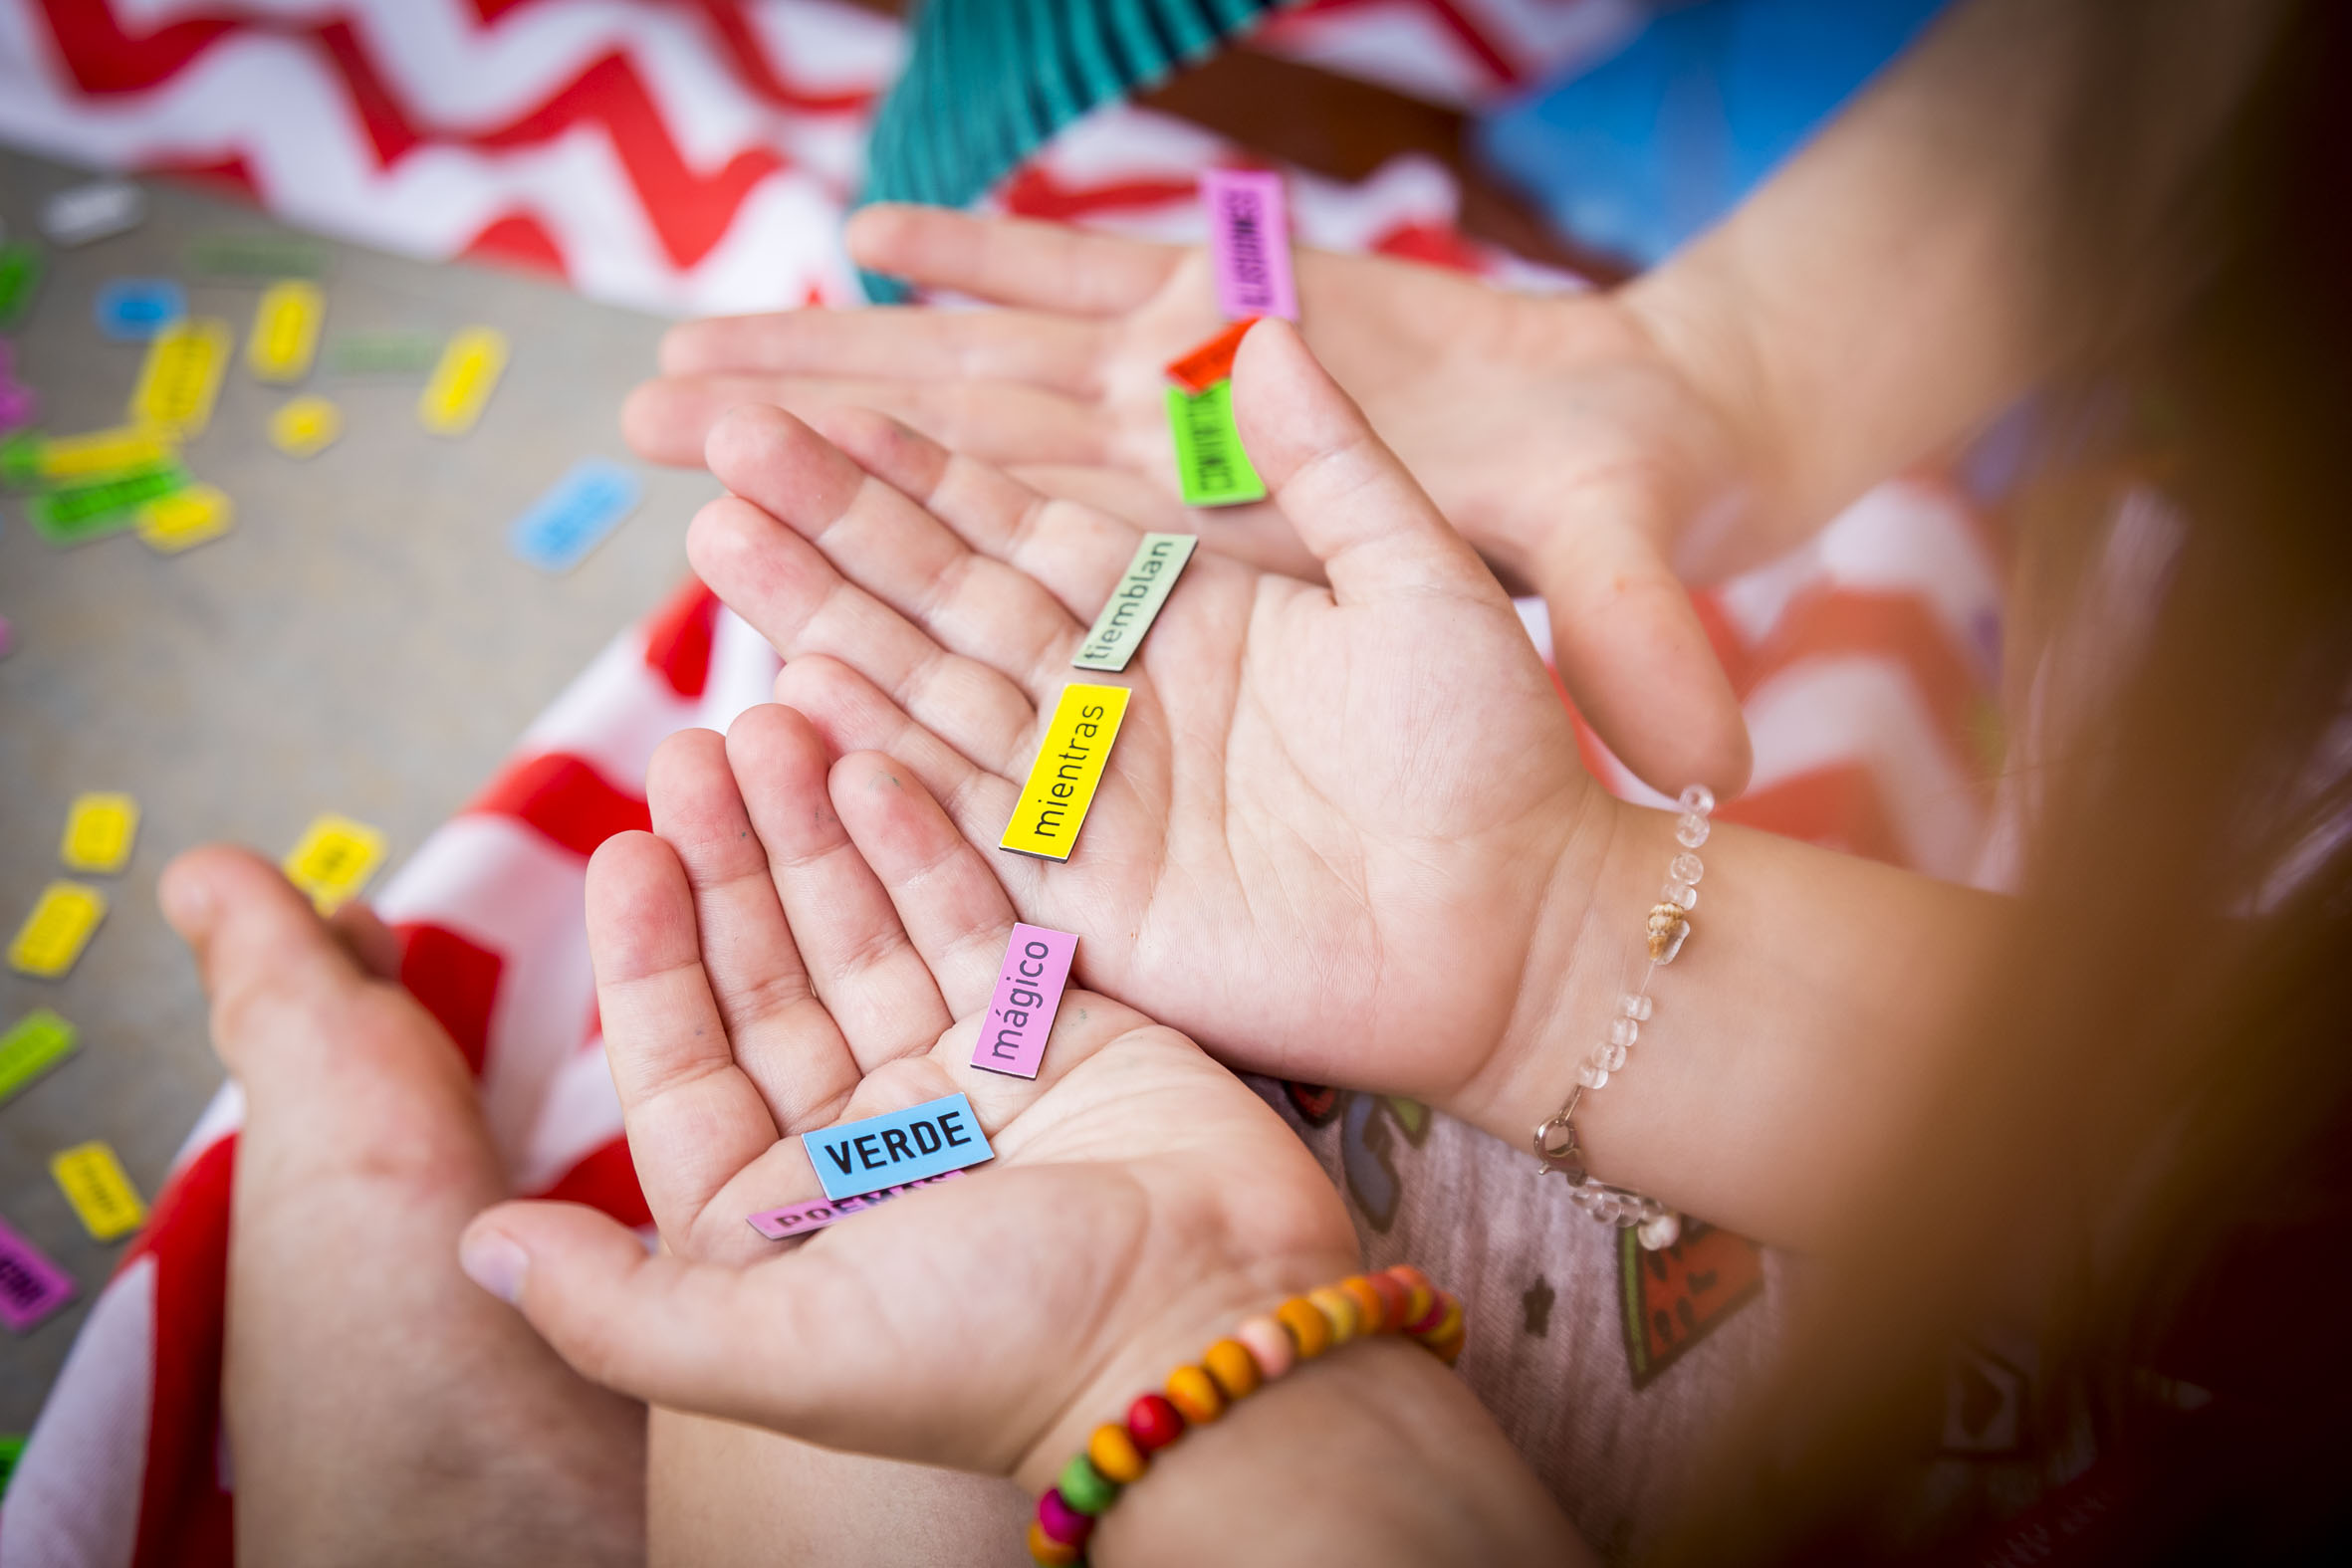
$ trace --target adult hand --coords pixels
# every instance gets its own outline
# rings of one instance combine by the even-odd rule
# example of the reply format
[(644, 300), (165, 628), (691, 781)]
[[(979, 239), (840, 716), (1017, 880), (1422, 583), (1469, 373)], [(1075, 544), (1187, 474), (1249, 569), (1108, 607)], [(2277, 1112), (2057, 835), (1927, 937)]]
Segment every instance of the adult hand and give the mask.
[(809, 716), (836, 754), (881, 749), (901, 760), (995, 863), (1024, 919), (1082, 933), (1077, 965), (1087, 984), (1184, 1027), (1230, 1063), (1283, 1075), (1413, 1093), (1515, 1139), (1573, 1068), (1546, 1039), (1619, 809), (1580, 770), (1569, 723), (1508, 597), (1284, 323), (1264, 323), (1247, 336), (1236, 377), (1242, 425), (1264, 476), (1328, 574), (1328, 588), (1208, 555), (1196, 557), (1123, 679), (1135, 695), (1073, 858), (1057, 865), (994, 852), (1084, 629), (1131, 558), (1138, 531), (1114, 517), (1038, 493), (870, 412), (821, 414), (829, 441), (788, 413), (748, 407), (724, 419), (710, 443), (711, 467), (735, 491), (695, 520), (688, 551), (703, 578), (787, 656), (778, 698)]
[[(1306, 340), (1446, 516), (1514, 586), (1546, 595), (1559, 674), (1582, 712), (1634, 772), (1669, 793), (1700, 781), (1728, 795), (1746, 783), (1751, 757), (1739, 708), (1669, 560), (1697, 549), (1721, 559), (1724, 525), (1741, 515), (1743, 465), (1731, 421), (1662, 351), (1640, 313), (1610, 294), (1521, 296), (1435, 268), (1301, 250), (1296, 267)], [(659, 462), (698, 463), (707, 433), (730, 407), (759, 401), (809, 415), (826, 404), (880, 409), (963, 454), (1012, 468), (1044, 492), (1095, 504), (1148, 528), (1198, 531), (1213, 548), (1294, 575), (1319, 572), (1279, 503), (1199, 514), (1180, 506), (1164, 409), (1165, 363), (1219, 330), (1202, 251), (927, 209), (877, 206), (851, 220), (849, 246), (862, 264), (1005, 307), (982, 312), (929, 309), (812, 310), (684, 325), (664, 340), (660, 376), (632, 396), (623, 423), (636, 449)]]

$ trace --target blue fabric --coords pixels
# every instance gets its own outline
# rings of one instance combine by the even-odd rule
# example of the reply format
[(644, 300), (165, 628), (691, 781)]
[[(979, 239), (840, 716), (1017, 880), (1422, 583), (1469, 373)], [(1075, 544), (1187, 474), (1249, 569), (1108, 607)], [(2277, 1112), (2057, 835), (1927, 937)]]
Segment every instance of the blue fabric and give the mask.
[(1653, 264), (1724, 215), (1940, 12), (1945, 0), (1707, 0), (1660, 13), (1607, 60), (1486, 118), (1477, 129), (1477, 148), (1492, 168), (1534, 199), (1563, 234), (1642, 266)]

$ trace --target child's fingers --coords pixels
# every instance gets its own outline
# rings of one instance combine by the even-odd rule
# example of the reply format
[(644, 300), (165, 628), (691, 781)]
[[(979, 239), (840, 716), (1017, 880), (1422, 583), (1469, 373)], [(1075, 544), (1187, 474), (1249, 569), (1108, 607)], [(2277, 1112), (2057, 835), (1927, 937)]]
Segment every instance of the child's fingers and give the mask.
[(557, 1353), (588, 1379), (609, 1388), (675, 1408), (748, 1417), (764, 1414), (756, 1397), (778, 1358), (770, 1346), (797, 1342), (779, 1307), (788, 1304), (764, 1300), (758, 1273), (685, 1260), (670, 1252), (649, 1253), (631, 1231), (593, 1210), (572, 1204), (524, 1203), (494, 1207), (476, 1218), (459, 1240), (460, 1263), (476, 1284), (516, 1306)]
[(854, 1085), (859, 1073), (841, 1029), (819, 999), (787, 920), (765, 849), (753, 827), (723, 737), (698, 728), (674, 734), (657, 749), (647, 775), (655, 830), (674, 853), (692, 890), (701, 966), (725, 1028), (735, 1062), (758, 1088), (781, 1133), (792, 1134), (830, 1115)]
[(926, 1050), (953, 1018), (922, 956), (913, 946), (887, 894), (846, 833), (828, 795), (829, 757), (823, 741), (806, 718), (788, 708), (766, 705), (746, 711), (730, 730), (726, 750), (813, 986), (838, 1026), (861, 1075), (885, 1062)]
[(1292, 325), (1269, 319), (1250, 330), (1237, 356), (1234, 380), (1236, 417), (1253, 461), (1305, 545), (1321, 560), (1335, 598), (1343, 604), (1440, 592), (1486, 600), (1508, 612), (1509, 600), (1475, 551), (1452, 529), (1348, 396), (1313, 357)]
[[(980, 768), (918, 723), (858, 671), (830, 658), (810, 658), (789, 662), (776, 680), (777, 701), (804, 714), (836, 757), (863, 751), (882, 752), (907, 767), (967, 840), (977, 845), (993, 845), (1000, 836), (1020, 791), (1012, 777)], [(1035, 750), (1035, 739), (1026, 739), (1016, 751), (1019, 760), (1011, 774), (1025, 778)], [(1015, 879), (1028, 874), (1026, 866), (999, 866), (1000, 874)]]
[(683, 323), (669, 330), (659, 348), (659, 367), (665, 376), (759, 373), (827, 378), (848, 377), (1027, 384), (1085, 398), (1095, 394), (1108, 331), (1101, 323), (1050, 312), (976, 311), (886, 308), (840, 311), (813, 308)]
[(843, 576), (816, 548), (749, 502), (731, 496), (704, 509), (689, 530), (689, 556), (699, 575), (791, 662), (822, 654), (855, 667), (948, 744), (984, 766), (1006, 771), (1035, 723), (1035, 703), (1018, 683), (987, 663), (955, 654)]
[(921, 953), (955, 1017), (968, 1016), (988, 1005), (1016, 912), (993, 869), (961, 834), (909, 769), (878, 753), (863, 752), (844, 757), (831, 769), (831, 796), (845, 830), (893, 903), (916, 950)]
[(366, 902), (354, 900), (341, 906), (327, 918), (328, 927), (364, 974), (375, 980), (398, 982), (403, 954), (401, 941)]
[[(939, 447), (896, 421), (858, 409), (820, 413), (826, 429), (882, 453), (895, 467), (877, 477), (833, 440), (778, 409), (745, 408), (732, 413), (714, 430), (707, 450), (713, 472), (725, 485), (790, 527), (818, 550), (842, 577), (904, 617), (941, 646), (1002, 672), (1033, 694), (1082, 630), (1069, 602), (1058, 601), (1051, 583), (982, 555), (898, 487), (899, 476)], [(1103, 519), (1104, 540), (1087, 552), (1071, 539), (1054, 560), (1064, 584), (1074, 572), (1089, 606), (1106, 593), (1132, 549), (1133, 531)], [(990, 500), (1005, 513), (1005, 528), (1040, 510), (1041, 497), (985, 468), (997, 481)]]
[(652, 834), (624, 832), (600, 844), (588, 867), (587, 915), (605, 1047), (640, 1182), (657, 1226), (672, 1239), (688, 1236), (713, 1196), (775, 1142), (779, 1134), (771, 1107), (736, 1062), (700, 964), (691, 890), (673, 852)]
[(1165, 285), (1185, 253), (1178, 247), (1085, 233), (1067, 226), (1005, 218), (977, 218), (939, 208), (885, 202), (862, 209), (847, 224), (846, 243), (859, 265), (934, 289), (950, 290), (1002, 305), (1088, 316), (1119, 315), (1141, 306)]
[(1543, 548), (1538, 579), (1549, 613), (1557, 672), (1579, 711), (1635, 774), (1669, 795), (1692, 782), (1706, 783), (1728, 799), (1746, 786), (1754, 760), (1743, 710), (1689, 593), (1654, 542), (1667, 534), (1663, 525), (1641, 515), (1659, 500), (1648, 487), (1635, 482), (1605, 496), (1576, 496)]
[(622, 424), (630, 443), (653, 460), (685, 466), (702, 466), (704, 438), (728, 411), (747, 404), (786, 407), (804, 416), (840, 405), (878, 408), (967, 449), (1009, 462), (1032, 460), (1082, 463), (1104, 462), (1112, 442), (1109, 416), (1099, 404), (1048, 388), (1008, 381), (939, 381), (739, 372), (668, 375), (642, 384), (623, 406)]
[(967, 449), (951, 448), (883, 412), (857, 407), (833, 407), (817, 411), (812, 425), (861, 468), (910, 501), (905, 512), (890, 515), (895, 531), (851, 560), (828, 535), (820, 545), (848, 571), (884, 596), (924, 604), (926, 583), (902, 570), (883, 576), (916, 554), (910, 534), (935, 530), (940, 540), (930, 548), (964, 560), (959, 567), (1000, 595), (1004, 577), (1025, 580), (1044, 590), (1070, 619), (1073, 634), (1089, 622), (1131, 558), (1140, 529), (1122, 518), (1043, 495)]
[(165, 918), (193, 951), (211, 1008), (211, 1029), (216, 1047), (231, 1071), (243, 1074), (255, 1066), (251, 1053), (284, 1050), (314, 1052), (331, 1047), (339, 1036), (331, 1021), (350, 1010), (369, 984), (353, 957), (319, 917), (310, 900), (291, 886), (280, 871), (246, 849), (210, 844), (181, 854), (166, 868), (157, 891)]

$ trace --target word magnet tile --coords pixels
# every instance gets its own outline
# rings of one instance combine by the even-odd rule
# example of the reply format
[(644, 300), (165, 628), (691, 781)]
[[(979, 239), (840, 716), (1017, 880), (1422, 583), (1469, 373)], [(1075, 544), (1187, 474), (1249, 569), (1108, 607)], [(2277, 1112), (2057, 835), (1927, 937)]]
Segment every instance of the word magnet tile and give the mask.
[(278, 282), (265, 290), (259, 302), (246, 349), (247, 368), (261, 381), (279, 383), (297, 381), (308, 373), (316, 353), (326, 307), (326, 296), (317, 285), (300, 279)]
[(0, 434), (27, 429), (37, 423), (39, 403), (38, 393), (31, 386), (10, 380), (4, 372), (0, 372)]
[(112, 875), (122, 870), (130, 858), (139, 820), (139, 809), (134, 797), (122, 792), (86, 792), (71, 801), (61, 847), (61, 859), (69, 870)]
[(282, 868), (293, 885), (310, 896), (321, 915), (330, 915), (364, 887), (385, 855), (386, 841), (380, 832), (362, 823), (332, 813), (317, 816), (282, 862)]
[(0, 1220), (0, 1322), (14, 1332), (25, 1333), (72, 1300), (76, 1292), (73, 1279), (11, 1227)]
[(1072, 684), (1063, 688), (1041, 750), (999, 844), (1001, 848), (1066, 862), (1094, 797), (1131, 694), (1124, 687)]
[(10, 442), (0, 453), (0, 480), (18, 488), (37, 488), (115, 476), (169, 461), (176, 455), (176, 445), (158, 432), (135, 426), (122, 426), (83, 434)]
[(325, 352), (325, 368), (332, 374), (377, 374), (422, 373), (433, 368), (444, 352), (444, 340), (431, 334), (411, 332), (390, 332), (338, 336), (329, 340)]
[(1018, 923), (1014, 927), (989, 1010), (984, 1016), (971, 1061), (973, 1067), (1035, 1080), (1066, 984), (1078, 938), (1073, 934)]
[(99, 332), (110, 339), (119, 341), (148, 341), (162, 328), (187, 316), (185, 293), (177, 283), (166, 279), (115, 279), (102, 285), (95, 299), (94, 311)]
[(1072, 661), (1075, 668), (1112, 672), (1124, 671), (1164, 604), (1198, 544), (1196, 535), (1147, 533)]
[(269, 233), (216, 231), (197, 236), (186, 246), (185, 259), (190, 271), (206, 278), (261, 279), (314, 279), (326, 276), (330, 256), (327, 247), (315, 241)]
[(208, 424), (234, 343), (229, 323), (216, 318), (196, 318), (167, 325), (155, 334), (128, 409), (130, 421), (183, 441), (195, 438)]
[(852, 1215), (918, 1189), (959, 1178), (963, 1171), (952, 1170), (841, 1200), (815, 1200), (758, 1213), (746, 1218), (754, 1230), (767, 1239), (780, 1240), (821, 1230)]
[(1229, 378), (1243, 338), (1260, 318), (1252, 316), (1232, 323), (1215, 336), (1165, 366), (1166, 374), (1189, 392), (1200, 393)]
[(110, 1145), (103, 1141), (91, 1141), (59, 1152), (50, 1160), (51, 1173), (91, 1236), (98, 1241), (112, 1241), (135, 1230), (145, 1221), (147, 1210)]
[(143, 191), (133, 183), (115, 179), (83, 184), (53, 195), (44, 205), (40, 221), (43, 232), (54, 243), (68, 248), (92, 243), (132, 229), (145, 219), (147, 203)]
[(37, 534), (50, 544), (63, 547), (84, 543), (130, 527), (136, 520), (136, 510), (147, 502), (176, 493), (190, 483), (187, 473), (176, 461), (167, 461), (32, 497), (25, 505), (25, 516)]
[(514, 554), (530, 564), (550, 573), (561, 573), (574, 567), (638, 506), (642, 486), (635, 472), (610, 462), (591, 460), (579, 463), (513, 525), (508, 541)]
[(460, 436), (471, 430), (500, 378), (508, 357), (507, 339), (494, 329), (478, 327), (463, 330), (449, 339), (419, 400), (419, 416), (426, 430), (442, 436)]
[(38, 978), (57, 978), (69, 973), (107, 913), (108, 901), (100, 889), (60, 879), (49, 884), (15, 936), (8, 951), (8, 962), (21, 973)]
[(210, 485), (194, 484), (176, 493), (143, 503), (137, 514), (137, 534), (141, 541), (160, 554), (174, 555), (227, 534), (234, 521), (234, 503), (225, 493)]
[(326, 398), (314, 394), (291, 398), (271, 415), (268, 425), (269, 439), (279, 451), (297, 459), (307, 459), (326, 449), (340, 437), (342, 421), (339, 405)]
[(994, 1156), (965, 1095), (960, 1093), (807, 1135), (805, 1141), (826, 1195), (835, 1202), (979, 1164)]
[(43, 271), (41, 252), (28, 242), (9, 242), (0, 245), (0, 328), (10, 327), (24, 314), (37, 290)]
[(1201, 176), (1200, 190), (1209, 229), (1209, 252), (1217, 304), (1228, 319), (1274, 316), (1295, 321), (1298, 315), (1292, 266), (1282, 178), (1273, 172), (1211, 168)]
[(79, 1035), (74, 1025), (53, 1010), (39, 1007), (16, 1021), (0, 1037), (0, 1103), (4, 1103), (74, 1051)]
[(1232, 410), (1230, 379), (1194, 395), (1172, 386), (1166, 389), (1167, 410), (1174, 442), (1183, 501), (1190, 506), (1212, 507), (1255, 502), (1267, 497), (1267, 489), (1244, 451)]

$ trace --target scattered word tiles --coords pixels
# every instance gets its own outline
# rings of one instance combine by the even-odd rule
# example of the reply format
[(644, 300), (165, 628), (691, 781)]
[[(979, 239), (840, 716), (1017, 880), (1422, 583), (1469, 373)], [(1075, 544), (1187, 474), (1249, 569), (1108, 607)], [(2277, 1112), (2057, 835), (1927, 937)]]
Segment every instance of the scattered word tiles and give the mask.
[(966, 1095), (959, 1093), (806, 1135), (805, 1142), (826, 1196), (836, 1202), (975, 1165), (994, 1157)]
[(1000, 842), (1001, 848), (1059, 861), (1067, 859), (1093, 800), (1131, 695), (1124, 687), (1072, 684), (1063, 689), (1035, 764)]

